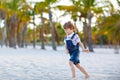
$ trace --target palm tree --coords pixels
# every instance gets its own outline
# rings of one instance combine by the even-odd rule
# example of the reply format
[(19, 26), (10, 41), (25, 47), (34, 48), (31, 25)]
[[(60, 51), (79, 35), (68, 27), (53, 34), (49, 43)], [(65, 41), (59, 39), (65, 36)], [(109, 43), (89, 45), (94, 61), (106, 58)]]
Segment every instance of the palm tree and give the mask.
[[(73, 0), (73, 2), (76, 6), (77, 5), (78, 8), (80, 3), (81, 6), (80, 11), (81, 15), (79, 17), (80, 21), (83, 17), (84, 19), (83, 23), (84, 27), (83, 25), (83, 30), (85, 38), (84, 37), (85, 41), (89, 42), (88, 43), (88, 47), (91, 52), (93, 52), (93, 45), (92, 38), (92, 34), (91, 30), (92, 32), (91, 27), (91, 21), (94, 15), (97, 15), (103, 13), (103, 12), (102, 8), (104, 7), (95, 7), (99, 4), (94, 0), (88, 0), (90, 1), (86, 0), (78, 0), (78, 2), (76, 2)], [(88, 40), (85, 39), (88, 38)], [(88, 23), (87, 21), (88, 19)]]
[(120, 31), (120, 23), (119, 25), (120, 21), (120, 14), (119, 16), (120, 12), (119, 14), (113, 14), (110, 16), (102, 18), (104, 19), (100, 25), (99, 23), (100, 33), (102, 33), (108, 35), (108, 37), (110, 41), (108, 42), (111, 42), (112, 40), (112, 42), (115, 46), (115, 50), (118, 50), (114, 52), (119, 53), (119, 46), (118, 46), (120, 43), (120, 33), (119, 35)]
[(52, 47), (55, 51), (56, 49), (55, 41), (55, 37), (54, 30), (52, 20), (52, 14), (50, 6), (49, 8), (49, 15), (50, 25), (51, 29), (50, 27), (52, 35)]
[(99, 22), (98, 27), (99, 25), (100, 31), (100, 33), (106, 34), (108, 37), (109, 42), (112, 42), (115, 46), (115, 53), (119, 53), (120, 38), (120, 33), (119, 35), (120, 31), (120, 10), (118, 9), (119, 10), (114, 9), (114, 5), (113, 7), (112, 3), (110, 3), (109, 10), (107, 11), (105, 11), (109, 13), (109, 16), (105, 16), (105, 15), (100, 18), (98, 18)]
[[(91, 26), (91, 21), (94, 15), (92, 14), (96, 14), (97, 15), (103, 12), (102, 7), (96, 6), (99, 4), (94, 0), (80, 0), (74, 1), (76, 0), (71, 0), (73, 4), (74, 5), (66, 6), (59, 6), (57, 7), (61, 10), (65, 10), (67, 13), (71, 14), (72, 17), (75, 22), (78, 17), (80, 21), (82, 21), (83, 25), (83, 29), (84, 37), (85, 42), (88, 42), (88, 47), (91, 52), (93, 52), (93, 46), (92, 39), (91, 35), (92, 37)], [(84, 20), (81, 19), (83, 18)]]
[(35, 4), (36, 8), (35, 7), (36, 11), (35, 9), (36, 13), (36, 14), (40, 14), (41, 18), (42, 25), (39, 30), (40, 31), (40, 35), (41, 45), (41, 49), (45, 49), (44, 40), (45, 42), (44, 38), (44, 34), (43, 36), (44, 32), (45, 22), (45, 18), (43, 17), (43, 13), (46, 12), (45, 6), (46, 7), (44, 2), (40, 2)]
[[(5, 32), (6, 32), (6, 28), (4, 27), (3, 30), (1, 29), (1, 32), (2, 32), (1, 37), (3, 38), (1, 39), (1, 48), (3, 46), (6, 35)], [(3, 19), (4, 20), (5, 19), (6, 13), (4, 10), (0, 9), (0, 25)], [(3, 30), (5, 30), (3, 31)]]
[[(39, 3), (39, 8), (36, 10), (40, 11), (38, 12), (41, 13), (41, 17), (42, 25), (41, 30), (45, 29), (44, 28), (44, 23), (43, 12), (45, 12), (49, 14), (50, 28), (52, 36), (52, 47), (55, 51), (56, 50), (55, 37), (54, 28), (53, 28), (52, 15), (51, 9), (50, 5), (54, 3), (55, 2), (57, 1), (55, 0), (50, 0), (52, 1), (48, 0), (43, 1), (45, 2), (39, 2), (38, 5)], [(43, 32), (41, 33), (42, 41), (41, 39), (42, 43), (42, 48), (44, 48), (43, 44), (44, 46), (44, 41)]]
[(48, 6), (49, 12), (49, 16), (50, 24), (50, 28), (52, 36), (52, 46), (53, 50), (56, 50), (55, 38), (55, 34), (54, 31), (55, 31), (53, 27), (52, 17), (51, 4), (55, 3), (57, 0), (50, 0), (52, 1), (48, 0), (45, 0), (45, 3), (46, 1)]
[(40, 29), (40, 34), (41, 44), (42, 42), (41, 47), (43, 49), (45, 49), (44, 41), (45, 41), (43, 33), (44, 33), (45, 22), (45, 18), (43, 18), (43, 14), (41, 14), (41, 19), (42, 25)]
[[(7, 20), (6, 21), (10, 20), (8, 21), (11, 21), (9, 23), (7, 22), (5, 23), (10, 27), (7, 27), (7, 30), (9, 30), (8, 33), (9, 33), (8, 38), (9, 36), (9, 46), (12, 47), (16, 48), (16, 38), (17, 34), (16, 36), (16, 31), (18, 24), (19, 18), (18, 20), (17, 13), (19, 13), (19, 10), (18, 9), (21, 5), (22, 1), (14, 0), (10, 0), (12, 1), (7, 1), (5, 2), (7, 11)], [(16, 3), (17, 3), (17, 4), (16, 5)]]
[[(1, 22), (3, 19), (5, 24), (6, 20), (6, 16), (5, 3), (4, 5), (5, 0), (1, 0), (3, 1), (0, 1), (0, 25), (1, 23)], [(3, 46), (4, 42), (6, 39), (6, 26), (4, 24), (3, 30), (1, 29), (2, 34), (1, 35), (2, 39), (1, 40), (1, 46)]]
[[(24, 27), (23, 24), (27, 23), (30, 19), (29, 16), (26, 16), (28, 12), (22, 9), (24, 8), (22, 7), (26, 8), (29, 6), (25, 4), (27, 3), (26, 2), (25, 0), (17, 1), (19, 0), (9, 0), (11, 1), (6, 1), (2, 2), (2, 6), (4, 6), (4, 9), (6, 13), (5, 21), (5, 25), (6, 29), (4, 29), (8, 31), (6, 32), (7, 34), (7, 41), (9, 42), (9, 46), (12, 47), (14, 47), (15, 48), (18, 41), (19, 37), (18, 37), (20, 32), (21, 26)], [(24, 6), (28, 6), (26, 7)]]
[(33, 33), (33, 48), (37, 47), (36, 46), (36, 39), (35, 34), (36, 36), (36, 32), (35, 28), (36, 30), (35, 25), (36, 27), (35, 20), (35, 12), (36, 6), (35, 4), (33, 11), (32, 12), (33, 16), (32, 20), (33, 18), (33, 26), (34, 24)]

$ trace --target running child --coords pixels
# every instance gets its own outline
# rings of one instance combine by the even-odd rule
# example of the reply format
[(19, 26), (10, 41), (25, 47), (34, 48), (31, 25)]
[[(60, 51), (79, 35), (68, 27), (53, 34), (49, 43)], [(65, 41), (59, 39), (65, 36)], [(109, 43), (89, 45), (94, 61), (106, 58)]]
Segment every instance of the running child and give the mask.
[[(75, 72), (75, 68), (76, 66), (85, 76), (85, 78), (89, 78), (90, 77), (88, 73), (86, 71), (80, 64), (79, 55), (80, 54), (79, 45), (81, 47), (83, 51), (88, 53), (90, 51), (87, 49), (85, 49), (78, 35), (74, 32), (75, 28), (75, 26), (69, 21), (70, 22), (66, 22), (63, 26), (64, 30), (66, 34), (66, 36), (64, 40), (66, 49), (66, 54), (67, 52), (70, 56), (69, 63), (71, 70), (72, 74), (72, 78), (75, 78), (76, 76)], [(74, 66), (75, 64), (75, 67)]]

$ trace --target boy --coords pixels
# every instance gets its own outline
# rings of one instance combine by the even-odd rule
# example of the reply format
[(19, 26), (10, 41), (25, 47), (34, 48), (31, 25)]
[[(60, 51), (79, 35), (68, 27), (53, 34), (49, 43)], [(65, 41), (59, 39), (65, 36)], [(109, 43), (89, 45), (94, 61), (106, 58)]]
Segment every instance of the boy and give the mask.
[(85, 52), (89, 52), (89, 50), (85, 49), (81, 41), (80, 40), (79, 36), (78, 35), (74, 33), (75, 26), (69, 21), (70, 22), (66, 22), (63, 27), (65, 31), (66, 35), (65, 39), (64, 39), (66, 50), (67, 53), (70, 54), (69, 64), (72, 72), (72, 78), (75, 78), (75, 76), (76, 78), (74, 65), (84, 74), (86, 78), (89, 78), (89, 76), (87, 72), (85, 70), (79, 63), (80, 63), (79, 59), (79, 55), (80, 51), (79, 50), (79, 46), (81, 46), (82, 50)]

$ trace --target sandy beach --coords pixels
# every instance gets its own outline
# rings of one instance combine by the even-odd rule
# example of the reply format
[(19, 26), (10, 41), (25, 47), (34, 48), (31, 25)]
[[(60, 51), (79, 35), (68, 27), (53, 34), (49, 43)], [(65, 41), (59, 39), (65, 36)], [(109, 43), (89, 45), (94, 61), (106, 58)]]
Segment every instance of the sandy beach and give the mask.
[[(46, 50), (42, 50), (38, 47), (35, 49), (31, 48), (33, 47), (25, 48), (19, 48), (15, 49), (3, 47), (4, 48), (0, 48), (0, 80), (72, 80), (71, 77), (71, 73), (69, 65), (68, 66), (69, 55), (66, 54), (64, 50), (64, 47), (58, 47), (58, 51), (54, 51), (50, 48), (52, 47), (47, 47)], [(85, 79), (83, 74), (77, 69), (76, 70), (76, 76), (77, 76), (75, 80), (120, 80), (120, 54), (116, 54), (114, 53), (114, 49), (106, 48), (107, 49), (101, 48), (95, 48), (94, 51), (96, 52), (87, 54), (82, 52), (80, 54), (81, 67), (82, 66), (87, 70), (91, 77), (89, 79)]]

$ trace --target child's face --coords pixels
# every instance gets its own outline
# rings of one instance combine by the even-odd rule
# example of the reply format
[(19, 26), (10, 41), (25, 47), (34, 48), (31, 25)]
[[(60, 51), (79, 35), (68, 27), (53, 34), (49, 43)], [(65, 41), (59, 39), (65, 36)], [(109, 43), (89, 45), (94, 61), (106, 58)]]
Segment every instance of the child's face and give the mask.
[(73, 29), (67, 28), (65, 29), (64, 29), (66, 34), (68, 35), (72, 33), (73, 31)]

